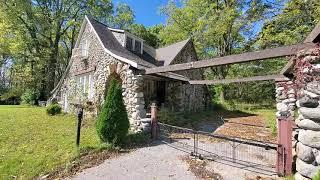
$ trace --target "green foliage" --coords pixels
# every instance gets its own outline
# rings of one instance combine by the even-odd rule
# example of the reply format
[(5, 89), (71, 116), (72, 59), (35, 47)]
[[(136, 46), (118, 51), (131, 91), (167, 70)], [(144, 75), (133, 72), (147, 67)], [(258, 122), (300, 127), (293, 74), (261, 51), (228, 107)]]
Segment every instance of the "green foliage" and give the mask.
[(62, 110), (62, 109), (59, 104), (52, 104), (50, 105), (46, 108), (46, 110), (47, 114), (52, 115), (60, 114)]
[(312, 180), (320, 180), (320, 169), (314, 177), (312, 177)]
[(42, 1), (20, 0), (2, 0), (0, 3), (0, 69), (4, 67), (3, 61), (10, 61), (9, 66), (4, 68), (9, 71), (9, 84), (16, 86), (21, 86), (25, 89), (37, 87), (41, 92), (40, 99), (44, 100), (48, 97), (50, 92), (60, 79), (68, 64), (80, 27), (85, 15), (91, 15), (110, 26), (124, 28), (126, 28), (133, 23), (134, 17), (133, 11), (126, 4), (121, 4), (114, 6), (112, 0), (78, 0), (74, 1), (64, 0)]
[(122, 94), (122, 89), (120, 84), (114, 79), (112, 79), (109, 87), (107, 93), (106, 99), (98, 118), (96, 123), (96, 127), (98, 135), (103, 142), (107, 142), (111, 143), (115, 145), (121, 145), (128, 132), (129, 126), (129, 122), (127, 112), (123, 101)]
[[(75, 145), (75, 141), (76, 133), (75, 129), (76, 125), (76, 117), (71, 115), (47, 116), (45, 108), (32, 106), (8, 106), (4, 105), (0, 107), (0, 130), (1, 134), (0, 139), (0, 152), (6, 155), (1, 157), (0, 178), (2, 180), (12, 179), (13, 175), (17, 179), (37, 179), (41, 176), (61, 167), (64, 168), (74, 163), (74, 160), (79, 154)], [(94, 150), (100, 147), (99, 139), (96, 134), (94, 123), (90, 125), (83, 126), (81, 130), (81, 149), (89, 149)]]
[(126, 4), (120, 3), (116, 8), (116, 13), (113, 21), (114, 21), (115, 28), (116, 27), (122, 29), (128, 29), (131, 24), (133, 24), (134, 20), (134, 13), (132, 9)]
[(263, 48), (270, 47), (277, 47), (283, 45), (296, 44), (294, 43), (302, 42), (315, 26), (320, 19), (320, 1), (312, 0), (303, 1), (299, 0), (289, 0), (285, 5), (283, 11), (273, 18), (267, 21), (264, 25), (262, 31), (259, 36), (259, 39), (256, 44)]
[[(260, 1), (252, 1), (249, 3), (243, 0), (237, 1), (227, 1), (219, 0), (215, 1), (205, 0), (188, 0), (186, 1), (181, 1), (181, 6), (176, 5), (172, 0), (168, 5), (162, 9), (163, 13), (168, 16), (167, 24), (164, 29), (160, 31), (159, 37), (163, 40), (164, 44), (169, 44), (189, 38), (192, 38), (196, 47), (198, 57), (203, 58), (208, 58), (220, 56), (224, 56), (254, 49), (252, 45), (257, 34), (255, 26), (258, 26), (266, 17), (272, 7), (272, 3)], [(270, 72), (270, 68), (263, 69), (259, 64), (253, 64), (249, 63), (239, 65), (214, 67), (206, 70), (204, 75), (205, 79), (219, 79), (243, 77), (247, 76), (258, 75), (263, 72)], [(266, 86), (257, 85), (253, 90), (249, 84), (231, 84), (229, 85), (217, 85), (210, 88), (215, 101), (218, 102), (229, 98), (236, 99), (240, 97), (242, 102), (248, 102), (260, 95), (260, 92), (255, 92), (256, 89), (262, 89)], [(273, 97), (273, 91), (265, 96)], [(244, 94), (246, 88), (250, 94)], [(253, 70), (254, 68), (254, 73), (247, 73)], [(254, 97), (250, 98), (254, 93)]]
[(162, 43), (158, 36), (159, 32), (164, 28), (164, 26), (160, 24), (161, 25), (157, 25), (150, 27), (146, 28), (144, 25), (140, 24), (134, 24), (130, 26), (129, 31), (133, 34), (144, 39), (147, 44), (155, 48), (158, 48)]
[(17, 89), (10, 89), (9, 91), (5, 93), (0, 96), (0, 102), (2, 101), (3, 103), (1, 104), (13, 105), (20, 104), (20, 96), (22, 95), (21, 90)]
[(162, 109), (158, 112), (157, 117), (158, 115), (158, 120), (163, 123), (169, 124), (173, 124), (177, 123), (177, 114), (174, 112), (173, 112), (166, 108), (160, 108)]
[(125, 143), (124, 141), (126, 148), (133, 148), (140, 147), (146, 145), (146, 144), (151, 142), (150, 135), (149, 133), (143, 132), (137, 133), (129, 132), (126, 138), (125, 139)]
[(22, 103), (25, 104), (35, 105), (37, 100), (38, 100), (39, 94), (36, 92), (30, 89), (27, 89), (21, 96)]

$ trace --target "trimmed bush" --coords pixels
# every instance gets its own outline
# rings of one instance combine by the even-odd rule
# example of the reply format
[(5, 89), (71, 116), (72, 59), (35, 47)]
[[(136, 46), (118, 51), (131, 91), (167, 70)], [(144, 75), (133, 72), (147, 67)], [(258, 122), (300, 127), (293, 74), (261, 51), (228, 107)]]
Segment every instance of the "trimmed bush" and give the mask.
[(60, 114), (62, 110), (62, 108), (57, 104), (52, 104), (48, 106), (46, 110), (47, 114), (52, 115)]
[(108, 90), (106, 98), (96, 123), (96, 127), (99, 138), (104, 142), (111, 143), (115, 145), (121, 145), (128, 132), (129, 126), (129, 122), (127, 112), (123, 101), (122, 94), (121, 84), (114, 79), (112, 79)]

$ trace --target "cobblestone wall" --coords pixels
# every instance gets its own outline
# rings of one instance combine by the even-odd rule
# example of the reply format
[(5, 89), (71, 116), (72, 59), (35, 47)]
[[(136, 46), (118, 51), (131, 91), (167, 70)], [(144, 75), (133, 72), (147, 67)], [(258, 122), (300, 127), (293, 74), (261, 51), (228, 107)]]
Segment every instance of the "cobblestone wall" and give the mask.
[[(80, 50), (86, 40), (89, 41), (88, 57), (84, 60), (77, 55), (73, 53), (73, 64), (68, 75), (64, 82), (60, 91), (60, 96), (68, 98), (61, 98), (61, 102), (62, 106), (68, 105), (68, 112), (74, 112), (74, 107), (70, 104), (86, 101), (87, 99), (84, 94), (81, 94), (81, 88), (77, 79), (82, 73), (92, 73), (94, 85), (94, 94), (93, 99), (87, 101), (92, 101), (93, 106), (84, 112), (90, 113), (96, 116), (104, 101), (105, 94), (110, 74), (116, 74), (121, 77), (123, 92), (123, 96), (132, 129), (136, 129), (140, 123), (137, 121), (146, 116), (146, 112), (144, 106), (143, 90), (142, 88), (143, 80), (142, 76), (137, 73), (133, 70), (129, 68), (129, 65), (121, 62), (104, 51), (104, 50), (94, 33), (92, 33), (92, 29), (87, 24), (79, 46)], [(94, 70), (90, 71), (89, 67), (95, 67)], [(84, 63), (88, 64), (85, 66), (82, 64)]]
[[(207, 96), (206, 91), (206, 85), (192, 85), (180, 82), (181, 81), (173, 81), (167, 83), (167, 92), (166, 101), (169, 107), (170, 108), (175, 111), (199, 111), (204, 110), (205, 106), (209, 100), (209, 96)], [(192, 43), (188, 43), (184, 48), (170, 64), (176, 64), (190, 62), (198, 60), (194, 47)], [(203, 71), (198, 69), (196, 70), (190, 70), (178, 72), (174, 72), (185, 76), (192, 80), (199, 80), (203, 79)]]
[(298, 100), (296, 104), (298, 108), (299, 115), (295, 121), (299, 129), (297, 131), (295, 135), (295, 140), (294, 145), (297, 158), (296, 161), (296, 168), (297, 172), (294, 177), (298, 180), (303, 179), (309, 179), (313, 177), (320, 169), (320, 108), (319, 104), (320, 94), (320, 81), (319, 77), (320, 73), (320, 62), (319, 49), (310, 49), (299, 52), (296, 57), (297, 61), (295, 72), (296, 76), (297, 92)]

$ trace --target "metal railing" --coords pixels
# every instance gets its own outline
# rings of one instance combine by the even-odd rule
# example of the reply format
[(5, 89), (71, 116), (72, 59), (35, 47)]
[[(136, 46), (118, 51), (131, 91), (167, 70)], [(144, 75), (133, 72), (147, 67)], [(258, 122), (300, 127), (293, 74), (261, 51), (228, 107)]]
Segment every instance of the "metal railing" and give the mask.
[(258, 140), (214, 134), (206, 132), (170, 125), (162, 123), (158, 123), (159, 133), (159, 138), (164, 142), (178, 149), (188, 153), (193, 156), (199, 157), (201, 159), (205, 159), (228, 164), (249, 170), (272, 175), (276, 174), (276, 162), (280, 145), (270, 142), (258, 141)]

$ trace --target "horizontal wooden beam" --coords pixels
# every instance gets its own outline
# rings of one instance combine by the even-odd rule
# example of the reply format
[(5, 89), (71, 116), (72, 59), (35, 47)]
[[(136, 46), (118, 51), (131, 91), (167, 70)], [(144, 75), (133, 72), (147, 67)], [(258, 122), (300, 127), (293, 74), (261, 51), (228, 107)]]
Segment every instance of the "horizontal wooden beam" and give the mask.
[(316, 26), (307, 37), (304, 42), (306, 43), (311, 42), (315, 43), (320, 42), (320, 24), (319, 22)]
[[(312, 42), (315, 43), (320, 42), (320, 23), (318, 23), (314, 29), (312, 31), (307, 37), (304, 41), (304, 43), (308, 43)], [(295, 62), (294, 58), (290, 58), (290, 59), (286, 66), (282, 69), (280, 73), (286, 75), (288, 75), (293, 68), (294, 68)]]
[(289, 60), (289, 61), (280, 72), (280, 74), (287, 75), (290, 73), (290, 72), (294, 67), (296, 61), (295, 60), (292, 56)]
[(234, 79), (230, 79), (212, 80), (192, 80), (188, 82), (191, 84), (213, 85), (218, 84), (226, 84), (235, 83), (244, 82), (261, 81), (271, 80), (280, 81), (286, 81), (290, 80), (290, 79), (282, 75), (278, 74), (276, 75), (271, 75), (259, 76), (249, 77)]
[(221, 57), (210, 59), (197, 61), (193, 62), (178, 64), (166, 66), (151, 68), (146, 69), (144, 73), (149, 74), (164, 72), (170, 72), (175, 71), (195, 69), (209, 67), (224, 65), (231, 64), (248, 62), (258, 60), (287, 56), (295, 54), (298, 51), (307, 48), (311, 48), (315, 46), (315, 44), (313, 43), (301, 43), (303, 44), (298, 44), (294, 45), (275, 48), (258, 51), (239, 54), (237, 55), (232, 55)]

